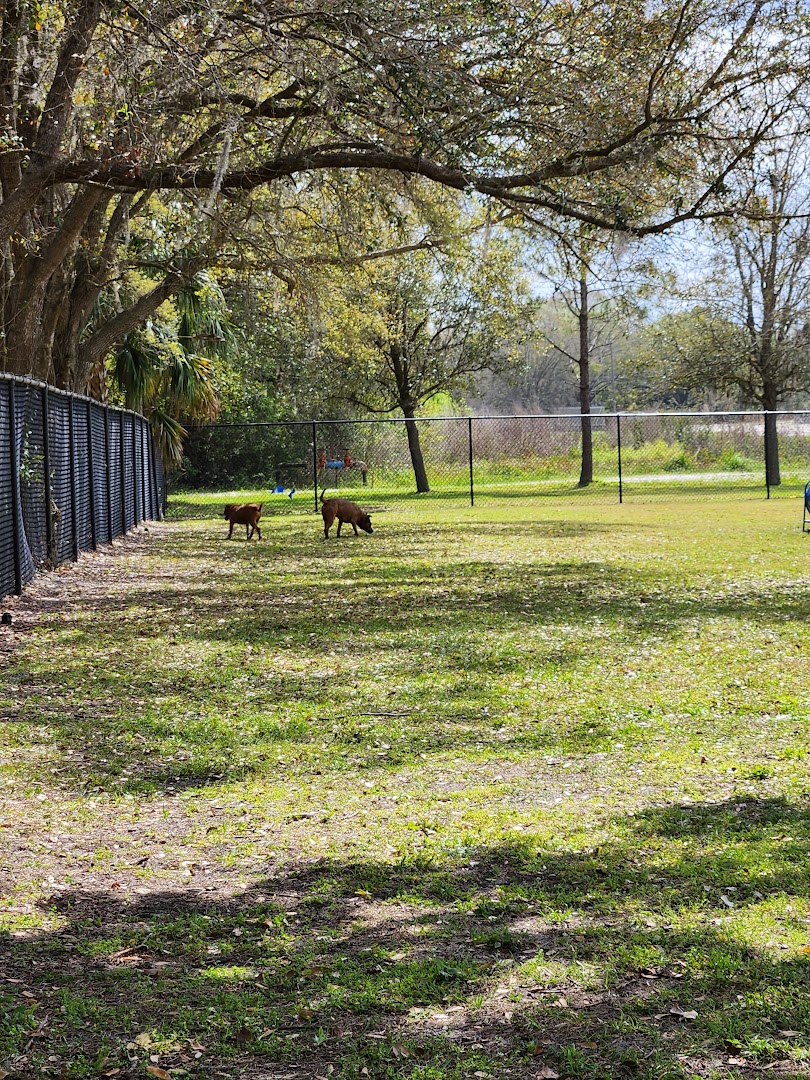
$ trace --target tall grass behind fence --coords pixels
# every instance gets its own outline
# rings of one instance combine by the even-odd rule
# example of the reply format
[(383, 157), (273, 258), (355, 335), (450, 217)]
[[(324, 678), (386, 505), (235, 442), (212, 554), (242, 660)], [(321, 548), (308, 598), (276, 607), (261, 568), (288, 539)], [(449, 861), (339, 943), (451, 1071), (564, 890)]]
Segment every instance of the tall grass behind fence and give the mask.
[(40, 568), (57, 565), (120, 535), (143, 521), (160, 519), (165, 505), (165, 486), (162, 465), (154, 446), (148, 422), (142, 416), (12, 376), (0, 375), (0, 596), (20, 592)]
[(315, 509), (320, 492), (342, 493), (373, 504), (385, 500), (456, 498), (477, 504), (493, 498), (574, 498), (580, 501), (616, 501), (663, 498), (697, 499), (726, 494), (738, 499), (797, 495), (810, 477), (810, 412), (778, 413), (782, 483), (767, 488), (764, 459), (764, 415), (758, 412), (723, 413), (594, 413), (591, 418), (593, 446), (593, 481), (581, 487), (581, 424), (579, 415), (428, 418), (416, 422), (430, 490), (418, 496), (404, 420), (324, 421), (210, 426), (192, 431), (188, 442), (185, 473), (178, 478), (170, 509), (174, 516), (210, 514), (205, 502), (247, 497), (264, 502), (264, 513)]

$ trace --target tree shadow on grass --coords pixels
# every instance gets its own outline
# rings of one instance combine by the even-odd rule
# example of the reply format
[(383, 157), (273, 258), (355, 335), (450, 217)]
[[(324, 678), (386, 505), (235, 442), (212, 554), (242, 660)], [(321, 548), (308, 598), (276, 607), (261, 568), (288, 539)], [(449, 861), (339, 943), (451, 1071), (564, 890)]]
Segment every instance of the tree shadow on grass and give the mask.
[[(0, 1058), (14, 1076), (82, 1076), (117, 1068), (122, 1076), (141, 1075), (147, 1061), (190, 1077), (266, 1078), (364, 1075), (389, 1078), (535, 1077), (543, 1065), (566, 1077), (743, 1077), (754, 1067), (787, 1076), (805, 1075), (797, 1055), (807, 1051), (810, 1028), (810, 963), (796, 947), (769, 948), (758, 919), (777, 919), (767, 934), (790, 938), (790, 905), (810, 896), (810, 866), (773, 837), (775, 828), (805, 844), (810, 834), (810, 810), (778, 800), (660, 807), (617, 822), (618, 837), (612, 845), (582, 853), (536, 848), (530, 840), (392, 863), (371, 859), (339, 859), (257, 873), (246, 891), (224, 895), (219, 884), (170, 890), (124, 884), (104, 890), (63, 889), (51, 902), (58, 930), (1, 937), (5, 982), (0, 983)], [(754, 845), (757, 889), (751, 892), (746, 845)], [(717, 841), (738, 851), (736, 874)], [(731, 911), (720, 895), (735, 897)]]
[[(325, 736), (336, 747), (385, 737), (386, 712), (405, 718), (387, 757), (388, 768), (414, 761), (414, 755), (452, 750), (503, 751), (505, 742), (492, 721), (492, 693), (523, 670), (561, 681), (593, 663), (595, 625), (638, 648), (650, 637), (678, 637), (687, 621), (730, 618), (753, 627), (770, 627), (810, 616), (810, 587), (758, 585), (691, 591), (656, 573), (594, 560), (507, 564), (440, 558), (425, 565), (424, 553), (345, 561), (350, 577), (332, 577), (327, 588), (302, 570), (303, 580), (289, 580), (257, 546), (244, 545), (223, 563), (218, 578), (201, 573), (190, 543), (185, 558), (156, 585), (147, 572), (132, 588), (90, 597), (88, 610), (53, 612), (55, 631), (66, 635), (67, 647), (44, 652), (6, 675), (15, 688), (5, 722), (49, 728), (55, 761), (46, 761), (60, 783), (109, 787), (122, 793), (187, 787), (261, 774), (280, 743), (298, 746), (306, 756), (327, 721), (337, 727)], [(597, 751), (609, 735), (610, 724), (555, 721), (554, 727), (526, 722), (510, 734), (509, 751)], [(575, 637), (548, 640), (556, 627), (577, 630)], [(191, 760), (177, 758), (185, 740), (191, 745)], [(408, 685), (407, 696), (395, 690), (393, 702), (387, 690)], [(246, 559), (257, 572), (242, 577)]]
[(422, 558), (351, 562), (346, 578), (284, 581), (275, 566), (253, 548), (247, 556), (258, 572), (235, 581), (223, 566), (221, 579), (194, 570), (157, 585), (130, 588), (125, 595), (90, 596), (86, 613), (79, 612), (71, 625), (77, 644), (90, 644), (111, 634), (122, 645), (170, 631), (178, 639), (211, 642), (244, 642), (286, 648), (281, 633), (316, 649), (350, 631), (357, 640), (407, 630), (418, 613), (420, 633), (480, 632), (481, 624), (494, 617), (504, 631), (540, 620), (549, 625), (579, 623), (585, 634), (595, 619), (609, 619), (633, 640), (641, 640), (652, 631), (677, 636), (684, 620), (730, 618), (762, 626), (779, 625), (787, 619), (804, 620), (810, 615), (810, 584), (767, 582), (686, 589), (680, 580), (657, 571), (629, 568), (598, 560), (576, 560), (503, 564), (444, 558), (427, 567)]

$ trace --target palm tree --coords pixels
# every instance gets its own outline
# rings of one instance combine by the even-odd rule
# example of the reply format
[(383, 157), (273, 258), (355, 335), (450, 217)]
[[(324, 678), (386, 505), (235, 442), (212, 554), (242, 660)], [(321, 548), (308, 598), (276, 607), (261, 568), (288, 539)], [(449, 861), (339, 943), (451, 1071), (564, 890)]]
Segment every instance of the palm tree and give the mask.
[(143, 327), (129, 333), (114, 355), (111, 375), (124, 395), (126, 407), (148, 416), (166, 468), (177, 469), (182, 461), (183, 441), (187, 433), (183, 422), (214, 419), (219, 410), (215, 381), (214, 356), (225, 356), (233, 348), (233, 335), (224, 317), (224, 298), (218, 284), (207, 274), (201, 273), (173, 300), (177, 318), (170, 320), (151, 320)]

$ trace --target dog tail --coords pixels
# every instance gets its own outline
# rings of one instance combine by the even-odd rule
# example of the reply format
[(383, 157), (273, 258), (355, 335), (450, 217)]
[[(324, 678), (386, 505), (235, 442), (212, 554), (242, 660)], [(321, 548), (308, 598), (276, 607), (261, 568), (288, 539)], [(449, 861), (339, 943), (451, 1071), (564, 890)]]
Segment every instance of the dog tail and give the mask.
[(323, 503), (324, 501), (324, 496), (325, 492), (326, 491), (322, 490), (320, 496), (320, 502)]
[(261, 514), (263, 503), (262, 504), (258, 504), (258, 508), (259, 514)]

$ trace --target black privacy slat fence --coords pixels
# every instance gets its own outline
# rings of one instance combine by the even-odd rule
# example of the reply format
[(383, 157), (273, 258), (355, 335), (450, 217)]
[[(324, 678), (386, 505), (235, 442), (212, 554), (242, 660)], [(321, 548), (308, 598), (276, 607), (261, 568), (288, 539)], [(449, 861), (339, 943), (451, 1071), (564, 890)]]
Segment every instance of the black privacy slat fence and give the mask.
[[(593, 470), (589, 483), (581, 483), (582, 451), (581, 417), (577, 414), (419, 418), (408, 425), (404, 419), (284, 422), (209, 425), (190, 431), (183, 470), (175, 479), (168, 509), (171, 517), (207, 517), (227, 501), (262, 501), (264, 514), (317, 510), (319, 493), (343, 494), (373, 506), (448, 498), (478, 506), (493, 500), (565, 500), (586, 503), (718, 498), (749, 499), (795, 497), (810, 479), (810, 411), (782, 411), (774, 414), (778, 434), (779, 474), (766, 474), (763, 412), (595, 413), (591, 414)], [(412, 450), (416, 440), (423, 463), (423, 485), (418, 494)]]
[(121, 535), (143, 521), (162, 519), (165, 503), (165, 480), (161, 461), (154, 444), (148, 423), (144, 417), (15, 376), (0, 375), (0, 597), (21, 591), (39, 569), (58, 565)]

